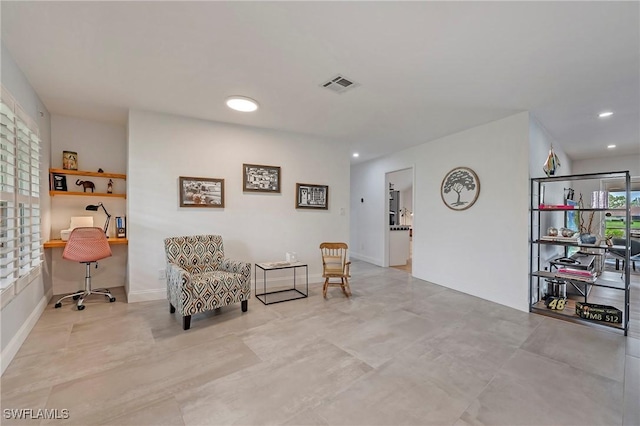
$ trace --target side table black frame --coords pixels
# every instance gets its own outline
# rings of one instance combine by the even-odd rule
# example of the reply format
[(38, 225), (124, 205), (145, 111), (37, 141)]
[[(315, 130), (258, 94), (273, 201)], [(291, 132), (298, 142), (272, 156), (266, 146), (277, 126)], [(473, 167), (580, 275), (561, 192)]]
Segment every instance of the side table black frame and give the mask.
[[(277, 303), (304, 298), (308, 298), (308, 265), (300, 262), (293, 263), (281, 262), (269, 262), (267, 263), (256, 263), (254, 269), (254, 289), (255, 297), (265, 305)], [(267, 292), (267, 271), (282, 270), (284, 269), (293, 269), (293, 287), (286, 289)], [(306, 281), (304, 293), (296, 287), (296, 270), (303, 267), (305, 268)], [(293, 292), (294, 296), (289, 298), (268, 302), (266, 297), (269, 295), (287, 292)], [(263, 292), (259, 294), (257, 290), (257, 270), (258, 268), (262, 270), (263, 278)]]

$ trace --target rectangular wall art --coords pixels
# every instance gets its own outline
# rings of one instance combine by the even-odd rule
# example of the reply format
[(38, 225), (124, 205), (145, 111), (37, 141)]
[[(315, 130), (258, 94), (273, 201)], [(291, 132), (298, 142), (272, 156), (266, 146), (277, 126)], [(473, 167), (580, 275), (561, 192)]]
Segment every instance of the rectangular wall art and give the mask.
[(224, 179), (193, 177), (179, 177), (179, 189), (180, 207), (199, 207), (220, 208), (224, 208)]
[(327, 210), (328, 208), (329, 187), (325, 185), (320, 185), (297, 183), (296, 186), (296, 208), (304, 209), (302, 208)]
[(280, 187), (281, 171), (281, 167), (249, 164), (243, 164), (243, 189), (246, 193), (247, 191), (262, 192), (267, 192), (280, 193), (281, 191)]

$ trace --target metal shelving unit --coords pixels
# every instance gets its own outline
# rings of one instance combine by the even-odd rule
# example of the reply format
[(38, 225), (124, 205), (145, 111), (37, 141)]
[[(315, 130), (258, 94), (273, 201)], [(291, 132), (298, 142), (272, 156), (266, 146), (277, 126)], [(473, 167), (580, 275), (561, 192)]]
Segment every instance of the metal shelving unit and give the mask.
[[(531, 197), (530, 216), (530, 249), (529, 298), (530, 312), (594, 326), (603, 326), (621, 330), (627, 336), (629, 323), (630, 291), (630, 276), (631, 220), (630, 197), (631, 179), (628, 171), (598, 173), (537, 178), (532, 178), (530, 190)], [(543, 231), (541, 227), (542, 216), (559, 212), (565, 214), (569, 211), (582, 212), (612, 212), (625, 213), (625, 246), (609, 246), (605, 244), (582, 244), (578, 242), (541, 240)], [(543, 188), (545, 184), (576, 181), (597, 180), (603, 179), (623, 179), (625, 183), (626, 199), (626, 208), (540, 208), (543, 204), (541, 196), (544, 192)], [(585, 278), (571, 278), (552, 271), (546, 265), (546, 260), (541, 259), (540, 248), (547, 245), (561, 246), (565, 248), (574, 247), (606, 251), (612, 249), (625, 250), (625, 260), (622, 274), (611, 272), (604, 272), (593, 279)], [(551, 310), (545, 304), (545, 285), (550, 280), (555, 280), (584, 290), (579, 297), (587, 304), (590, 297), (590, 291), (592, 287), (600, 287), (623, 292), (624, 296), (623, 317), (621, 323), (598, 321), (583, 318), (577, 315), (575, 304), (581, 300), (567, 299), (565, 310)]]

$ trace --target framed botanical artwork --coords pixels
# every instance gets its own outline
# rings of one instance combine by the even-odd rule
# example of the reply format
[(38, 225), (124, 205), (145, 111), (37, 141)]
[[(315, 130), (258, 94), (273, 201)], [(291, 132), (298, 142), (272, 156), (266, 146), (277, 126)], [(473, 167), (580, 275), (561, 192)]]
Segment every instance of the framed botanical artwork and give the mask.
[(281, 188), (280, 184), (281, 176), (281, 168), (276, 166), (257, 165), (249, 164), (243, 164), (243, 191), (250, 192), (264, 192), (281, 193)]
[(476, 201), (480, 192), (480, 182), (477, 175), (472, 169), (465, 167), (456, 167), (447, 173), (444, 178), (441, 185), (441, 196), (443, 201), (447, 207), (453, 210), (464, 210), (470, 208)]
[(194, 207), (217, 208), (224, 208), (224, 179), (193, 177), (181, 177), (179, 179), (179, 189), (180, 207)]
[(326, 210), (328, 209), (329, 187), (325, 185), (320, 185), (297, 183), (296, 186), (296, 208), (303, 209), (309, 209)]

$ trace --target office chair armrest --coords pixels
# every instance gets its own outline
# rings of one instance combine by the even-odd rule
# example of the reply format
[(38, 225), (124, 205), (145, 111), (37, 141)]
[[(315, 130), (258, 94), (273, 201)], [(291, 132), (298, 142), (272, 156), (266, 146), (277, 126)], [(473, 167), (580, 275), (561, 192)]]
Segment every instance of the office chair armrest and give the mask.
[(191, 290), (192, 286), (191, 281), (191, 274), (187, 271), (176, 264), (172, 263), (167, 263), (166, 276), (167, 284), (176, 286), (178, 288), (185, 288)]
[(251, 275), (251, 263), (250, 263), (224, 258), (220, 264), (219, 269), (226, 272), (238, 273), (242, 275), (246, 279), (250, 279)]

